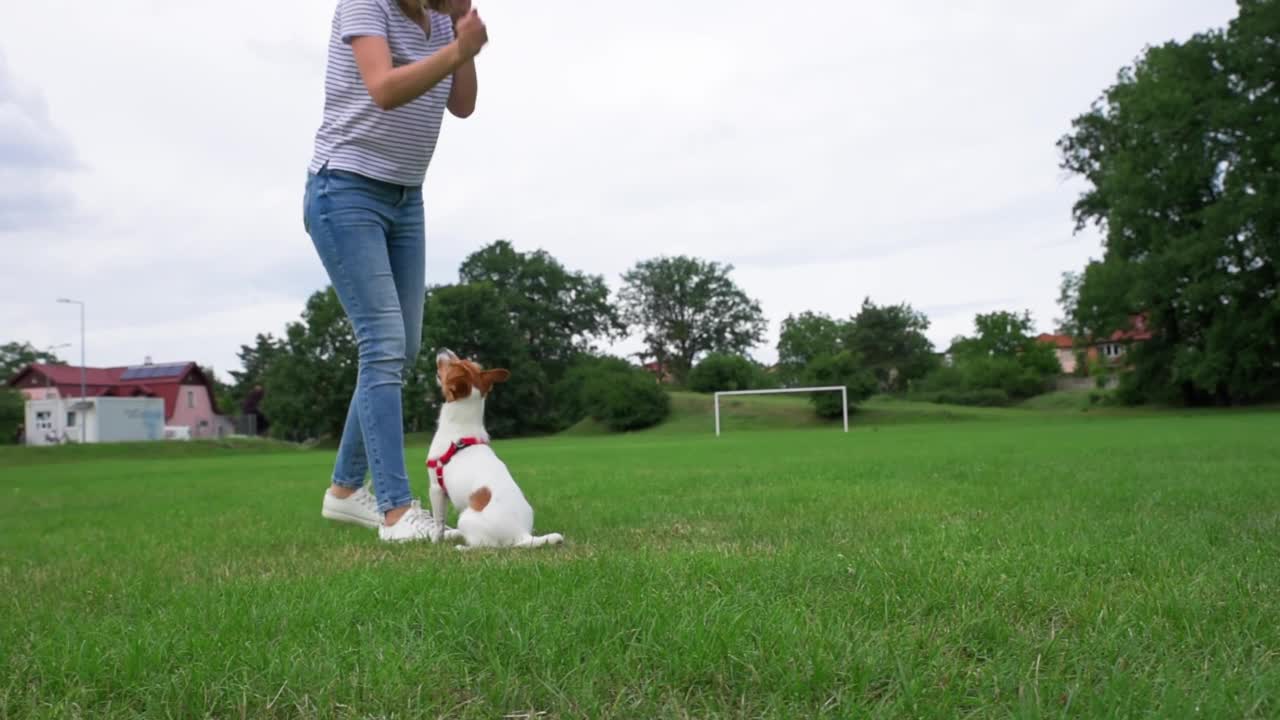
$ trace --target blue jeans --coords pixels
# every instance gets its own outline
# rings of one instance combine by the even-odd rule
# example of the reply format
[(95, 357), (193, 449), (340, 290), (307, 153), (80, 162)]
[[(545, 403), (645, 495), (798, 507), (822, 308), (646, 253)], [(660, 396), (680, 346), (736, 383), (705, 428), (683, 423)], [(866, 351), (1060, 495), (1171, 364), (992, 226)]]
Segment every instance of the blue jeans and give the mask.
[(359, 364), (357, 386), (348, 411), (334, 469), (333, 483), (355, 490), (363, 485), (369, 471), (381, 512), (408, 505), (413, 499), (405, 466), (402, 388), (407, 369), (412, 366), (420, 350), (425, 293), (425, 221), (421, 188), (396, 185), (325, 167), (308, 177), (304, 202), (304, 224), (353, 327), (358, 346)]

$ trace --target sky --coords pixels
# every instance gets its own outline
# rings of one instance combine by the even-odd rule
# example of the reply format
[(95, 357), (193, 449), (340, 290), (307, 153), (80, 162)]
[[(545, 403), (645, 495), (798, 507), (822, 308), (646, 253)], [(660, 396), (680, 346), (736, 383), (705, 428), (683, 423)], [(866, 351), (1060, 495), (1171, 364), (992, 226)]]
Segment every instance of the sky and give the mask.
[[(768, 338), (752, 355), (770, 363), (782, 319), (807, 310), (849, 317), (867, 296), (879, 304), (907, 302), (930, 317), (929, 337), (941, 348), (970, 329), (976, 312), (1030, 309), (1040, 329), (1053, 329), (1060, 276), (1102, 253), (1096, 231), (1075, 232), (1070, 208), (1084, 186), (1061, 170), (1055, 142), (1143, 48), (1225, 25), (1236, 12), (1232, 0), (925, 0), (869, 3), (702, 0), (684, 7), (600, 0), (574, 6), (515, 0), (475, 0), (492, 38), (479, 59), (479, 111), (467, 121), (448, 119), (426, 182), (429, 283), (451, 283), (464, 256), (499, 238), (523, 251), (545, 249), (570, 269), (603, 275), (613, 288), (635, 262), (660, 255), (687, 254), (733, 264), (736, 283), (760, 303), (770, 323)], [(0, 342), (27, 341), (79, 361), (79, 314), (56, 297), (86, 301), (88, 363), (95, 366), (194, 360), (224, 372), (238, 367), (237, 350), (261, 332), (280, 334), (327, 279), (301, 224), (302, 191), (321, 110), (325, 53), (335, 0), (225, 0), (215, 3), (127, 0), (85, 2), (0, 2), (0, 315)], [(611, 348), (620, 354), (640, 349), (634, 338)]]

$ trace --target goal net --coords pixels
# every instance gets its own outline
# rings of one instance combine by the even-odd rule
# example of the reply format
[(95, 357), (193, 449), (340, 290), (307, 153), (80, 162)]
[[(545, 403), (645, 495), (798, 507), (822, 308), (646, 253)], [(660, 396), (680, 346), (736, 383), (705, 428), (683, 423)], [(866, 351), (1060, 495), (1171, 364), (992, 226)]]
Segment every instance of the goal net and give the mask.
[(723, 391), (714, 393), (715, 411), (715, 429), (717, 437), (721, 435), (721, 397), (757, 395), (794, 394), (821, 392), (837, 392), (841, 394), (844, 432), (849, 432), (847, 389), (845, 386), (827, 386), (825, 387), (813, 387), (757, 390)]

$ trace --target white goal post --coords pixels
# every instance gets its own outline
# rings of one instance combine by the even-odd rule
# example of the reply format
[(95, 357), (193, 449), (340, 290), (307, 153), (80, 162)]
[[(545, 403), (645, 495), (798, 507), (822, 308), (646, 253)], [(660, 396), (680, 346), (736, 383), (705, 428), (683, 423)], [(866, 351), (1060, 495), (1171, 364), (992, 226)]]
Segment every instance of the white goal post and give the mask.
[(722, 396), (763, 395), (774, 394), (792, 394), (830, 391), (831, 392), (840, 392), (842, 399), (844, 433), (849, 431), (847, 390), (847, 386), (826, 386), (822, 387), (788, 388), (780, 389), (729, 391), (722, 391), (714, 393), (715, 399), (715, 429), (717, 438), (721, 435), (720, 400)]

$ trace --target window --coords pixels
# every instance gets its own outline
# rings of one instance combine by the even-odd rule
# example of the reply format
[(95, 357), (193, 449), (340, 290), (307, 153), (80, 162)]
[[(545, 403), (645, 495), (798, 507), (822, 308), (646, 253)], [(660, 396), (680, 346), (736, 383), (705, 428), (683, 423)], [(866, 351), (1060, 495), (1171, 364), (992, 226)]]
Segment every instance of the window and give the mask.
[(187, 393), (187, 405), (188, 409), (194, 409), (195, 405), (194, 396), (194, 391), (188, 390)]
[(1120, 357), (1124, 353), (1124, 349), (1122, 345), (1115, 343), (1107, 343), (1102, 346), (1101, 349), (1103, 355), (1108, 358), (1113, 359)]
[(66, 417), (66, 425), (68, 428), (72, 428), (76, 426), (76, 412), (67, 412)]

